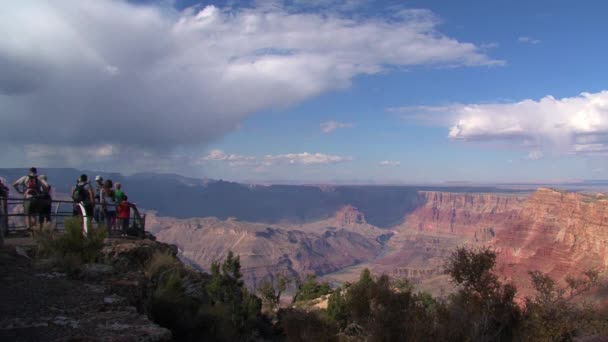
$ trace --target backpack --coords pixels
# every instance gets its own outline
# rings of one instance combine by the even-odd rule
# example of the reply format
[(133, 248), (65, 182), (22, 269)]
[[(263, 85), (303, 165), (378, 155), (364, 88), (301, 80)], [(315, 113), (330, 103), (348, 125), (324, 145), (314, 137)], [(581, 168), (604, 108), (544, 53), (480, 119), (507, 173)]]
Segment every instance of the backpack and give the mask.
[(86, 187), (87, 183), (77, 183), (77, 184), (72, 194), (72, 199), (76, 202), (81, 203), (79, 202), (84, 202), (86, 201), (88, 197), (87, 195), (87, 191)]
[(26, 184), (26, 188), (25, 193), (27, 194), (36, 195), (38, 194), (40, 189), (39, 186), (38, 177), (34, 176), (35, 177), (29, 176)]
[(40, 197), (43, 199), (47, 200), (51, 200), (52, 199), (51, 194), (51, 187), (50, 184), (47, 188), (43, 187), (41, 193)]

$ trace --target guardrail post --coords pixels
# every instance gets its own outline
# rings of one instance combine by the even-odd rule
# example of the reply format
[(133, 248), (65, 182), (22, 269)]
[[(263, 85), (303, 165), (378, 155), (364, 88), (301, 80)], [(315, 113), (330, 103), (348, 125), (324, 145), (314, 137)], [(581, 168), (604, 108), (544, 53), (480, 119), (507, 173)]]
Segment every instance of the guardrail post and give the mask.
[(83, 202), (79, 202), (78, 205), (82, 214), (83, 221), (83, 225), (82, 230), (83, 228), (83, 234), (86, 236), (84, 237), (88, 236), (88, 218), (85, 206), (84, 206)]

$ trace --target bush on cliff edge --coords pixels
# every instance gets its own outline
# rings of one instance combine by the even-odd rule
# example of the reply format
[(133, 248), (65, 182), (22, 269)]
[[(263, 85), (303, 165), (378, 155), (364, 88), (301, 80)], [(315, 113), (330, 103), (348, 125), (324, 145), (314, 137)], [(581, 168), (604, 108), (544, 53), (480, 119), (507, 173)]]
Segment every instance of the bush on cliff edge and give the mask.
[(103, 246), (103, 242), (107, 235), (107, 227), (101, 226), (96, 228), (90, 227), (86, 236), (82, 231), (82, 224), (79, 218), (66, 218), (65, 223), (65, 230), (63, 234), (57, 232), (51, 229), (44, 229), (34, 235), (34, 238), (37, 245), (37, 258), (49, 258), (53, 260), (55, 265), (69, 273), (73, 273), (77, 272), (82, 264), (96, 261)]

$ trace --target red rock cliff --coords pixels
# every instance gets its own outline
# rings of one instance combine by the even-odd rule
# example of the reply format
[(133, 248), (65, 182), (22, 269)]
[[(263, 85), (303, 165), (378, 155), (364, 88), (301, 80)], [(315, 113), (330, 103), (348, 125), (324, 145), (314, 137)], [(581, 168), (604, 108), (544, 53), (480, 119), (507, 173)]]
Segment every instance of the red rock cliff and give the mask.
[(436, 192), (420, 192), (421, 196), (425, 197), (426, 203), (407, 217), (405, 222), (408, 227), (417, 229), (422, 232), (434, 232), (482, 238), (482, 235), (494, 235), (498, 230), (502, 229), (505, 223), (517, 217), (525, 201), (525, 197), (504, 194), (479, 194)]
[(545, 188), (541, 188), (530, 197), (520, 212), (518, 219), (511, 222), (499, 233), (494, 243), (499, 254), (499, 272), (513, 279), (524, 289), (530, 286), (527, 272), (531, 270), (539, 270), (561, 281), (569, 274), (575, 276), (588, 269), (593, 268), (604, 270), (608, 264), (608, 199), (576, 193), (569, 193)]

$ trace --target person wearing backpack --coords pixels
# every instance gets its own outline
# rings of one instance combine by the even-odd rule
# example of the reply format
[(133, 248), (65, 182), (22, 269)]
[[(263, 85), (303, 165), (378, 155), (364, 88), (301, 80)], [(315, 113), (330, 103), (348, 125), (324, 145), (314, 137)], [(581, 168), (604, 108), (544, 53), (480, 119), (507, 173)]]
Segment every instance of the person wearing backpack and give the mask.
[(104, 187), (101, 193), (101, 200), (103, 212), (106, 222), (108, 229), (108, 233), (111, 234), (114, 229), (115, 225), (117, 206), (116, 197), (115, 192), (113, 188), (113, 182), (109, 179), (104, 182)]
[(38, 215), (40, 228), (42, 229), (45, 222), (50, 223), (51, 222), (52, 202), (52, 197), (51, 190), (52, 192), (52, 187), (48, 181), (47, 177), (44, 175), (40, 175), (39, 178), (47, 183), (47, 187), (41, 189), (41, 193), (39, 196), (39, 200)]
[(99, 224), (103, 222), (104, 222), (103, 209), (102, 211), (101, 200), (101, 194), (103, 190), (104, 186), (104, 181), (102, 176), (98, 175), (95, 178), (95, 202), (96, 204), (94, 208), (94, 217), (95, 221)]
[[(76, 203), (83, 203), (87, 217), (93, 216), (93, 209), (95, 201), (94, 196), (94, 192), (88, 180), (88, 176), (86, 174), (82, 174), (78, 179), (76, 185), (72, 189), (72, 200)], [(82, 215), (77, 205), (75, 205), (74, 210), (74, 215)]]
[(24, 195), (24, 200), (23, 204), (25, 219), (25, 225), (31, 229), (36, 223), (36, 217), (39, 196), (41, 193), (48, 185), (45, 181), (40, 179), (37, 174), (37, 169), (34, 167), (30, 167), (28, 174), (20, 178), (13, 183), (13, 186), (17, 192)]

